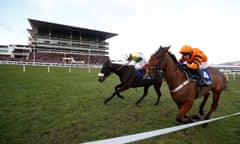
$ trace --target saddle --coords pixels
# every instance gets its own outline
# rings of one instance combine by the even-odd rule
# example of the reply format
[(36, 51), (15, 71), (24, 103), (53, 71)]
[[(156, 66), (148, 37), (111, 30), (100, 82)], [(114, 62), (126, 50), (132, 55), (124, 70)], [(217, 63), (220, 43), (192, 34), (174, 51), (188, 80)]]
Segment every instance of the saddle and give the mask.
[[(185, 65), (180, 64), (178, 65), (181, 70), (184, 71), (185, 75), (186, 75), (187, 79), (194, 80), (196, 80), (199, 87), (202, 87), (202, 84), (200, 75), (202, 75), (203, 79), (202, 79), (207, 86), (211, 85), (212, 83), (211, 77), (208, 71), (206, 70), (208, 69), (200, 69), (199, 73), (197, 72), (193, 72), (186, 67)], [(202, 74), (199, 74), (200, 73)]]
[(142, 70), (139, 70), (134, 67), (133, 67), (135, 74), (139, 79), (143, 80), (148, 79), (152, 79), (149, 77), (145, 78), (144, 76), (145, 74), (145, 70), (141, 69)]
[(138, 70), (134, 68), (135, 70), (135, 75), (136, 73), (137, 77), (142, 78), (144, 74), (144, 71), (142, 70)]

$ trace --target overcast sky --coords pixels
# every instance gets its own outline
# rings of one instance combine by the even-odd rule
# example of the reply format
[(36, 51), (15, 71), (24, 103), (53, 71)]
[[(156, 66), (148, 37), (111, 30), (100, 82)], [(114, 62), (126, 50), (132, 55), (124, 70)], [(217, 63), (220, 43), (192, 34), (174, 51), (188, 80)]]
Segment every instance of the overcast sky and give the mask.
[(187, 44), (202, 49), (208, 55), (209, 63), (214, 64), (233, 61), (240, 60), (240, 0), (0, 0), (0, 45), (7, 44), (27, 44), (29, 35), (26, 29), (31, 28), (27, 19), (29, 18), (62, 24), (92, 29), (120, 34), (107, 40), (110, 44), (110, 59), (123, 59), (125, 54), (128, 54), (133, 51), (139, 51), (145, 54), (147, 58), (158, 49), (160, 45), (166, 46), (171, 45), (171, 51), (179, 58), (180, 56), (178, 52), (182, 45)]

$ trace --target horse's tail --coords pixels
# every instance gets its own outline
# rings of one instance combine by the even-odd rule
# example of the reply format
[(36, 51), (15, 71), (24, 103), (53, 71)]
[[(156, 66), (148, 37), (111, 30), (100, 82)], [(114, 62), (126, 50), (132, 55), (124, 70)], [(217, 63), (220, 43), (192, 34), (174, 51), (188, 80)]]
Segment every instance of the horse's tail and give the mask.
[(212, 67), (208, 67), (207, 70), (212, 72), (212, 74), (216, 75), (216, 78), (214, 79), (217, 79), (218, 83), (222, 85), (221, 86), (217, 88), (220, 88), (222, 90), (226, 90), (227, 88), (227, 80), (226, 76), (217, 69)]

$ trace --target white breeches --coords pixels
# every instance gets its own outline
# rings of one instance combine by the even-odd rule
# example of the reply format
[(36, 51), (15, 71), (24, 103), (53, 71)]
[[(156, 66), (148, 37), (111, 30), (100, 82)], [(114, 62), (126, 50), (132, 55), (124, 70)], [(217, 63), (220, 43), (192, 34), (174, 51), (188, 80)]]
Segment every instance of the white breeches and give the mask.
[(208, 68), (209, 64), (208, 66), (207, 62), (202, 62), (200, 66), (200, 69), (204, 69)]
[(139, 70), (143, 68), (143, 67), (147, 62), (144, 60), (140, 61), (135, 64), (135, 69)]

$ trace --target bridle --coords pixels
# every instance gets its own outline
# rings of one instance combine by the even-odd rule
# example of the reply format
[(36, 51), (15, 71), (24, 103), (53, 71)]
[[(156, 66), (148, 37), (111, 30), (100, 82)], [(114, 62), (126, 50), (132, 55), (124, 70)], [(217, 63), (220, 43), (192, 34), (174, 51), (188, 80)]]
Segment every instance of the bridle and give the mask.
[[(175, 88), (171, 90), (171, 93), (175, 93), (176, 92), (182, 88), (190, 82), (189, 78), (188, 77), (187, 75), (187, 79), (182, 83)], [(160, 61), (161, 62), (152, 66), (156, 68), (154, 69), (158, 69), (156, 70), (160, 69), (160, 67), (164, 61), (164, 60), (166, 53), (164, 53), (162, 57), (162, 60)], [(179, 72), (177, 71), (173, 73)]]
[[(151, 66), (155, 67), (155, 70), (160, 70), (160, 66), (162, 65), (163, 61), (164, 60), (160, 61), (161, 62)], [(162, 58), (163, 60), (165, 56), (165, 55), (165, 52)]]
[[(115, 68), (117, 69), (113, 71), (113, 72), (117, 72), (121, 70), (123, 67), (127, 66), (129, 65), (123, 64), (125, 65), (121, 65), (117, 68)], [(106, 74), (99, 72), (101, 73), (98, 73), (99, 78), (100, 77), (104, 77), (105, 75)], [(112, 73), (112, 72), (111, 72), (111, 73)]]

